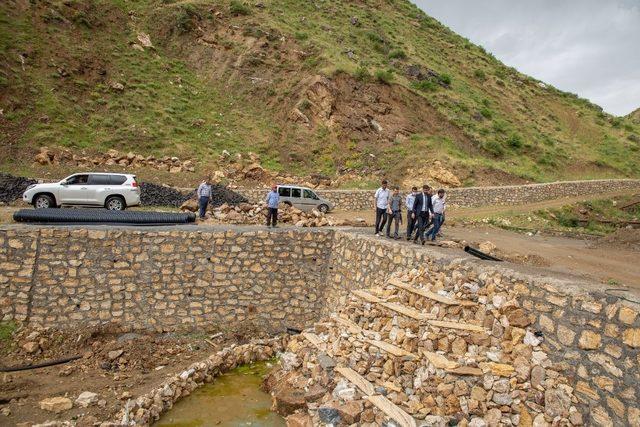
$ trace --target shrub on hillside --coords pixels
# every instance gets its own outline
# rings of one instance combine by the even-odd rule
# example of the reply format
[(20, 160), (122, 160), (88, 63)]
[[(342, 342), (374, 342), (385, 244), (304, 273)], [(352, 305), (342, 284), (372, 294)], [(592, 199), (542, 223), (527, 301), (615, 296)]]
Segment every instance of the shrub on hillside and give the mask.
[(511, 148), (515, 148), (517, 149), (522, 148), (524, 144), (522, 139), (520, 135), (514, 133), (507, 139), (507, 143)]
[(371, 75), (366, 67), (361, 66), (356, 69), (354, 73), (354, 78), (360, 81), (368, 81), (371, 79)]
[(436, 90), (437, 88), (437, 84), (431, 80), (422, 80), (413, 83), (413, 87), (418, 90), (425, 92), (431, 92)]
[(389, 70), (378, 70), (375, 72), (375, 76), (376, 80), (380, 82), (385, 84), (389, 84), (393, 81), (394, 77), (393, 71)]
[(476, 71), (475, 69), (474, 75), (477, 79), (481, 80), (485, 80), (486, 79), (486, 75), (484, 71), (479, 69), (477, 69)]
[(446, 74), (441, 74), (439, 77), (440, 82), (447, 86), (451, 85), (452, 81), (452, 79), (450, 75)]
[(403, 59), (407, 58), (407, 56), (405, 52), (401, 49), (397, 48), (399, 49), (393, 49), (389, 54), (389, 58), (392, 59)]
[(488, 119), (490, 119), (493, 117), (493, 113), (489, 108), (485, 107), (480, 110), (480, 114), (484, 117)]
[(229, 7), (230, 14), (236, 16), (247, 15), (251, 14), (251, 11), (249, 7), (239, 0), (231, 0)]
[(483, 149), (489, 153), (497, 157), (501, 157), (504, 153), (505, 151), (503, 146), (499, 141), (493, 140), (488, 140), (490, 141), (485, 141), (482, 145)]

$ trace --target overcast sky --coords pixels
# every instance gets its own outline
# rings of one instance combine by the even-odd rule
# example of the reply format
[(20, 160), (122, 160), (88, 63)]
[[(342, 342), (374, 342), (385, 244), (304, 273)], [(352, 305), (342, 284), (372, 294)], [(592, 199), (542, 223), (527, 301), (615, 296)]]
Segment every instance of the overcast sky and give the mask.
[(506, 64), (563, 90), (575, 93), (601, 106), (608, 112), (615, 115), (625, 115), (640, 107), (640, 0), (412, 0), (423, 10), (453, 30), (485, 48)]

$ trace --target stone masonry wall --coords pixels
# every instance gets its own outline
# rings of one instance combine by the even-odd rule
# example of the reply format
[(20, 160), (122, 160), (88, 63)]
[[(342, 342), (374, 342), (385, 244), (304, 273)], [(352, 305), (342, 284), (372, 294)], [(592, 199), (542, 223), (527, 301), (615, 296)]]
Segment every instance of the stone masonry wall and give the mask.
[(381, 285), (395, 272), (407, 271), (418, 266), (428, 267), (436, 281), (464, 283), (474, 282), (485, 288), (500, 283), (513, 287), (519, 294), (518, 303), (533, 321), (532, 329), (543, 332), (544, 340), (542, 346), (554, 362), (554, 370), (559, 371), (572, 380), (586, 424), (606, 426), (621, 425), (640, 426), (640, 304), (626, 300), (638, 297), (608, 294), (589, 284), (519, 272), (507, 264), (483, 262), (413, 246), (396, 244), (370, 236), (336, 232), (329, 271), (330, 279), (325, 313), (331, 312), (333, 307), (343, 304), (349, 290)]
[(300, 327), (317, 318), (323, 304), (325, 270), (329, 254), (331, 233), (322, 232), (283, 231), (271, 233), (260, 231), (140, 231), (132, 229), (17, 228), (0, 229), (0, 314), (5, 321), (11, 319), (58, 327), (112, 323), (126, 329), (170, 330), (219, 327), (233, 327), (249, 321), (268, 331), (282, 330), (286, 327)]
[[(596, 195), (627, 190), (635, 190), (640, 191), (640, 180), (594, 180), (590, 181), (568, 181), (528, 185), (460, 188), (447, 189), (449, 206), (474, 207), (492, 205), (505, 205), (529, 203), (564, 197)], [(363, 210), (372, 209), (373, 203), (374, 190), (315, 190), (319, 196), (333, 202), (336, 210)], [(258, 202), (263, 200), (268, 190), (240, 189), (235, 190), (253, 202)]]
[(518, 291), (517, 303), (533, 322), (531, 328), (543, 334), (542, 348), (552, 358), (554, 370), (569, 378), (579, 400), (578, 405), (588, 425), (640, 425), (640, 307), (637, 296), (626, 293), (604, 291), (605, 286), (570, 278), (546, 277), (507, 263), (492, 263), (467, 257), (461, 253), (404, 244), (346, 230), (314, 230), (284, 229), (269, 231), (254, 228), (212, 229), (94, 229), (44, 228), (8, 226), (0, 229), (0, 310), (3, 320), (13, 319), (58, 327), (69, 327), (110, 323), (129, 329), (172, 330), (238, 326), (247, 321), (264, 330), (281, 330), (287, 326), (303, 328), (344, 302), (349, 290), (383, 284), (393, 273), (421, 266), (429, 268), (436, 282), (474, 283), (482, 289), (503, 283)]

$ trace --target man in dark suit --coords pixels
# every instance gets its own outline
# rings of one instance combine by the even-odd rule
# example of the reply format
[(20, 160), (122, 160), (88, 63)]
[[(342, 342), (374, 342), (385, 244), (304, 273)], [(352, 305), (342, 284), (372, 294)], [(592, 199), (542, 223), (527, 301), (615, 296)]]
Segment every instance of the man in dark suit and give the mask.
[(416, 244), (419, 236), (421, 241), (424, 246), (425, 239), (424, 232), (429, 223), (429, 219), (433, 212), (433, 207), (430, 192), (430, 187), (427, 185), (423, 185), (421, 193), (417, 195), (414, 202), (412, 216), (417, 219), (418, 227), (417, 233), (413, 240)]

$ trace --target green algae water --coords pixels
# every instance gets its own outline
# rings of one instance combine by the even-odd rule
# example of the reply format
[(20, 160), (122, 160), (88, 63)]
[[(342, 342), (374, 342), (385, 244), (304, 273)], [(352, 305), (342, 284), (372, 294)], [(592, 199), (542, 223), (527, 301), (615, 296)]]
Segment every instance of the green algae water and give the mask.
[(190, 395), (178, 401), (171, 410), (167, 411), (154, 426), (158, 427), (243, 426), (266, 427), (283, 427), (287, 424), (284, 419), (270, 410), (271, 404), (271, 396), (260, 389), (263, 377), (271, 370), (272, 362), (261, 362), (255, 364), (242, 366), (218, 377), (211, 383), (198, 388)]

